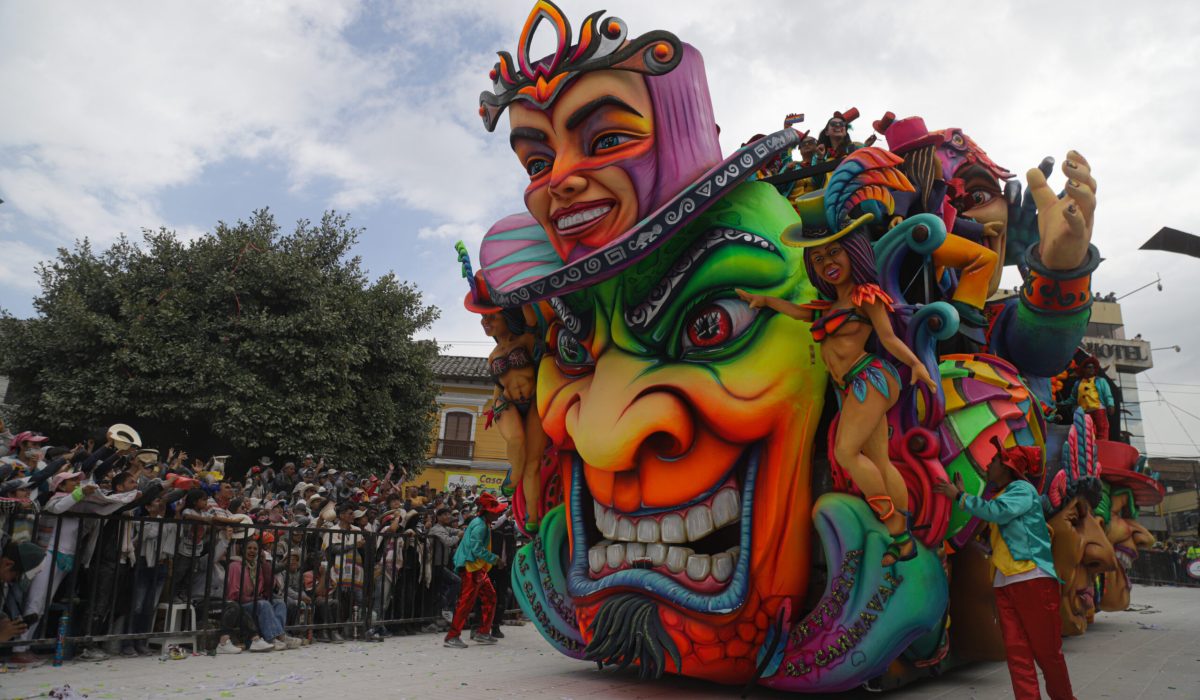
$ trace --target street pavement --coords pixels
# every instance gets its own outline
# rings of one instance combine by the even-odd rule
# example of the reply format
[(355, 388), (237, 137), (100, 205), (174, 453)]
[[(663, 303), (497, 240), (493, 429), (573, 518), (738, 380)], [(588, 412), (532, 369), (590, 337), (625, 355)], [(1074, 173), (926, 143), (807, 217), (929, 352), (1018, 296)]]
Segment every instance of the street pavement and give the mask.
[[(156, 658), (114, 659), (101, 663), (71, 662), (58, 669), (50, 666), (0, 673), (0, 698), (46, 697), (52, 689), (66, 684), (89, 697), (125, 700), (193, 698), (318, 698), (322, 700), (355, 700), (362, 698), (460, 699), (519, 699), (646, 698), (738, 698), (742, 690), (671, 677), (655, 682), (639, 682), (634, 672), (598, 671), (593, 664), (567, 659), (548, 649), (531, 625), (503, 628), (508, 637), (496, 646), (455, 650), (442, 648), (440, 635), (397, 637), (375, 644), (315, 645), (291, 651), (161, 661)], [(1101, 613), (1086, 635), (1065, 640), (1064, 647), (1078, 699), (1109, 698), (1121, 700), (1200, 700), (1200, 588), (1138, 587), (1134, 590), (1132, 610), (1119, 613)], [(980, 662), (887, 694), (888, 699), (942, 698), (958, 700), (999, 700), (1013, 697), (1005, 664)], [(750, 698), (775, 699), (793, 696), (756, 689)], [(860, 698), (869, 695), (861, 691), (843, 697)]]

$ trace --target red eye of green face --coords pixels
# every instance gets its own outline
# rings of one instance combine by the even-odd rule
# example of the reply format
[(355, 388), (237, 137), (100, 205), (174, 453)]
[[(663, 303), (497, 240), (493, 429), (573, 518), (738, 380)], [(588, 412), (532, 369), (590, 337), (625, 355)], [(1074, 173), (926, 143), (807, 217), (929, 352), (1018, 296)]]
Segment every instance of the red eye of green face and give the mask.
[(727, 310), (716, 304), (712, 304), (702, 309), (700, 313), (696, 315), (688, 325), (687, 330), (688, 339), (694, 347), (705, 348), (721, 345), (729, 340), (732, 334), (732, 320), (730, 314)]

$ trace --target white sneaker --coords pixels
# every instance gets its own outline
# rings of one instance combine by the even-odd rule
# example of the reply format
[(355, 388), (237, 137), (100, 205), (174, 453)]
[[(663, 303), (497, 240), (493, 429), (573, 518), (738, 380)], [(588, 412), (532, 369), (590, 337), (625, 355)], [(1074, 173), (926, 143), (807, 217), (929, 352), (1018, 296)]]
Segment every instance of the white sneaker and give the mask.
[(288, 649), (288, 645), (282, 641), (277, 640), (273, 642), (273, 647), (275, 651), (282, 651)]
[(269, 652), (276, 649), (275, 645), (260, 638), (253, 640), (250, 646), (250, 652)]
[(302, 640), (298, 638), (290, 636), (285, 636), (284, 639), (287, 649), (294, 649), (299, 648), (302, 644)]
[(231, 640), (227, 639), (216, 648), (216, 654), (240, 654), (243, 650), (239, 647), (233, 644)]

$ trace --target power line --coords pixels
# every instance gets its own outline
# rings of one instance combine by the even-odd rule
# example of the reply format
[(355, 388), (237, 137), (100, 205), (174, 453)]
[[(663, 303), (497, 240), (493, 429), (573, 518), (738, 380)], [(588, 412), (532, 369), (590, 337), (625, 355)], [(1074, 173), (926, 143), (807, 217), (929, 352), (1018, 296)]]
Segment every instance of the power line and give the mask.
[(1170, 402), (1165, 400), (1154, 381), (1147, 372), (1146, 379), (1154, 389), (1159, 398), (1163, 400), (1171, 414), (1188, 440), (1196, 451), (1200, 453), (1200, 445), (1197, 445), (1194, 439), (1176, 412), (1176, 407)]

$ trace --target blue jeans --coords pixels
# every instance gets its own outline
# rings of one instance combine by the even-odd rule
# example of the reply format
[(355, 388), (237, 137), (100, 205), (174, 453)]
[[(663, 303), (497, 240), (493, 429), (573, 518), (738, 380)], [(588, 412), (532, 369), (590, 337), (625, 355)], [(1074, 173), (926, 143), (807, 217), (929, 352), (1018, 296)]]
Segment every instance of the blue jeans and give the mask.
[(261, 637), (266, 640), (271, 641), (284, 634), (284, 627), (286, 623), (286, 605), (282, 600), (270, 601), (259, 600), (254, 602), (242, 603), (243, 609), (257, 621)]
[[(133, 590), (128, 625), (128, 633), (147, 633), (151, 631), (156, 611), (156, 606), (161, 595), (168, 573), (166, 561), (153, 566), (149, 565), (143, 557), (139, 557), (133, 573)], [(133, 641), (122, 642), (123, 647), (131, 649), (134, 645)]]

